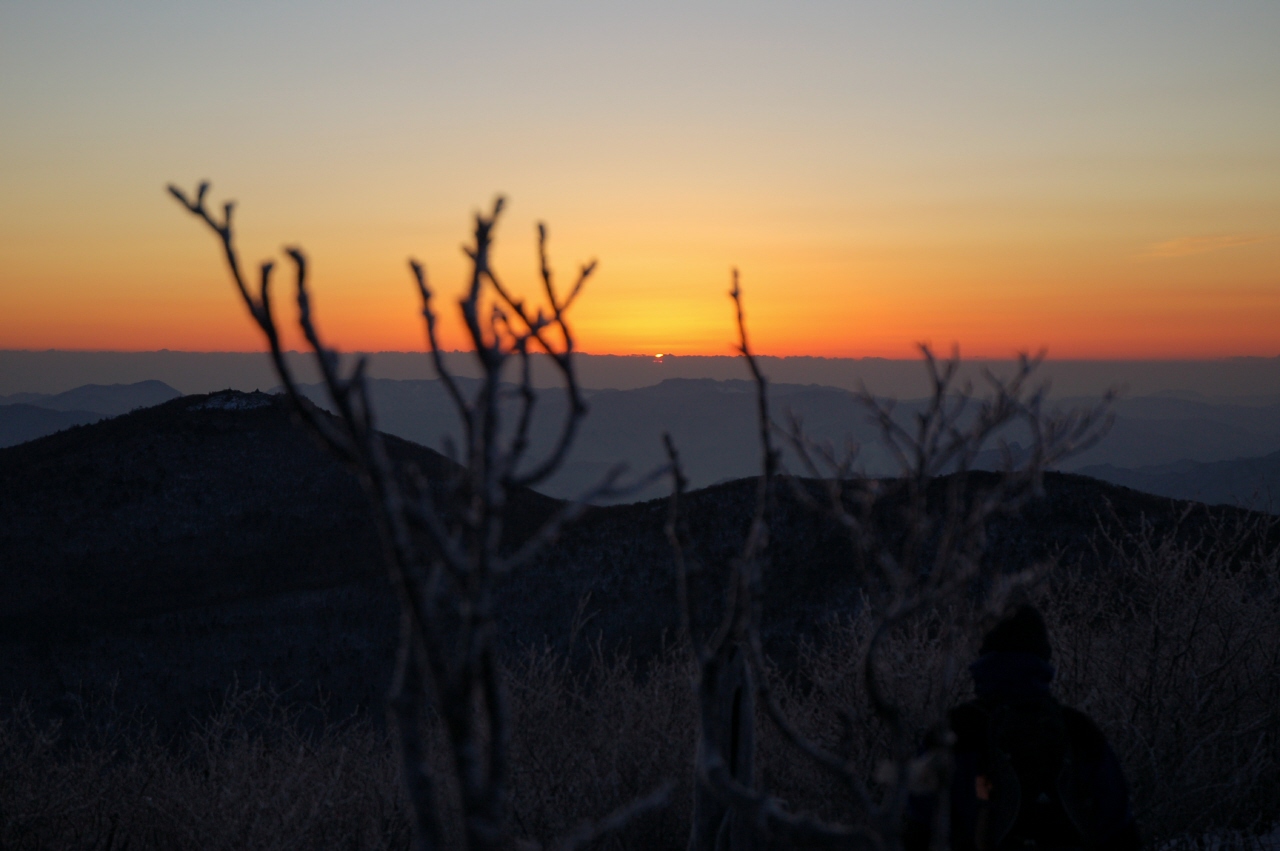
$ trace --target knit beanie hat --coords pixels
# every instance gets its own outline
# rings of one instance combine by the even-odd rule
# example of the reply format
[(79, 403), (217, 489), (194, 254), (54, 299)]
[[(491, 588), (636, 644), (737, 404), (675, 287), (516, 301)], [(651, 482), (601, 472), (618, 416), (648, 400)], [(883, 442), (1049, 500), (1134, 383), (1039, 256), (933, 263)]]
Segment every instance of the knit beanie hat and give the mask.
[(1023, 604), (1012, 614), (1000, 622), (986, 634), (980, 648), (980, 654), (999, 652), (1029, 653), (1037, 656), (1047, 662), (1051, 660), (1051, 649), (1044, 620), (1036, 608), (1028, 604)]

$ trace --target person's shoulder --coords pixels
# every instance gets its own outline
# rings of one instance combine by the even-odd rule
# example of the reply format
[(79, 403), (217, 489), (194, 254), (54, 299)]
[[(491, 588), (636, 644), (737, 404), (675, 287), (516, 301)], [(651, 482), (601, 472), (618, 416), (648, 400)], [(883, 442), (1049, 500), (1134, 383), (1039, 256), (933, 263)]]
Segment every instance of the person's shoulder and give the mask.
[(954, 707), (947, 713), (951, 730), (956, 735), (955, 750), (962, 751), (978, 749), (984, 746), (989, 720), (989, 710), (979, 701), (973, 700)]
[(985, 720), (989, 714), (989, 709), (982, 701), (975, 699), (953, 706), (948, 712), (949, 719), (954, 723), (958, 721), (962, 723), (977, 720)]
[(1107, 753), (1108, 746), (1105, 736), (1097, 725), (1087, 714), (1070, 707), (1062, 706), (1063, 723), (1068, 737), (1072, 745), (1081, 756), (1087, 759), (1100, 759)]

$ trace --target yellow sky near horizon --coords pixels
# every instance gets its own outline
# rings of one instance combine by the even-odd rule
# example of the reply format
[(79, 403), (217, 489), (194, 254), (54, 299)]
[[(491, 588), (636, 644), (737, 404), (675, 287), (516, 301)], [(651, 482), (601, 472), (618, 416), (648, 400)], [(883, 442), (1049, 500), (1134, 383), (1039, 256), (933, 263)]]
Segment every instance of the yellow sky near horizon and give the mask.
[[(420, 258), (443, 295), (461, 291), (470, 214), (501, 190), (511, 202), (499, 232), (497, 265), (514, 287), (535, 292), (535, 222), (546, 220), (561, 280), (593, 256), (601, 267), (573, 316), (580, 350), (598, 353), (726, 354), (734, 338), (728, 269), (741, 268), (755, 348), (774, 355), (911, 357), (919, 340), (989, 358), (1045, 348), (1057, 358), (1182, 358), (1280, 354), (1280, 57), (1271, 42), (1280, 22), (1275, 4), (975, 3), (964, 8), (812, 2), (789, 12), (770, 4), (476, 4), (463, 8), (282, 2), (208, 7), (137, 2), (4, 5), (0, 18), (0, 349), (253, 350), (262, 345), (230, 288), (214, 239), (164, 193), (164, 184), (213, 180), (212, 199), (236, 198), (244, 259), (249, 265), (299, 243), (311, 257), (320, 322), (345, 350), (414, 350), (423, 344), (406, 257)], [(463, 342), (450, 318), (445, 345)]]

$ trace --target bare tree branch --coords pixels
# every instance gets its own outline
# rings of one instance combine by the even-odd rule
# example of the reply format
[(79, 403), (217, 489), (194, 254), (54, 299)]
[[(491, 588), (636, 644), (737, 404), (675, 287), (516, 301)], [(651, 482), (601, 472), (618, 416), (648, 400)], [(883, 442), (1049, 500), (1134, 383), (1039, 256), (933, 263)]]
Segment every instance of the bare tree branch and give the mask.
[[(500, 576), (532, 560), (585, 510), (589, 500), (627, 492), (617, 486), (618, 469), (576, 502), (565, 505), (524, 541), (507, 542), (502, 532), (511, 491), (546, 479), (562, 465), (586, 409), (573, 367), (573, 337), (564, 315), (595, 267), (585, 266), (568, 298), (558, 302), (545, 252), (546, 228), (539, 226), (540, 266), (550, 313), (532, 315), (500, 285), (490, 263), (494, 227), (505, 203), (499, 196), (488, 215), (475, 215), (472, 244), (463, 249), (473, 262), (468, 291), (458, 306), (483, 378), (471, 399), (444, 364), (426, 271), (416, 260), (409, 263), (420, 298), (432, 363), (463, 426), (465, 447), (459, 471), (435, 481), (421, 469), (398, 467), (390, 458), (376, 425), (363, 358), (344, 376), (337, 351), (326, 344), (318, 328), (307, 283), (307, 260), (299, 248), (285, 249), (295, 269), (299, 325), (310, 348), (336, 418), (330, 420), (304, 398), (284, 356), (270, 301), (271, 262), (262, 264), (258, 296), (250, 293), (241, 273), (228, 202), (220, 220), (206, 209), (207, 181), (191, 197), (171, 185), (172, 195), (218, 235), (236, 288), (268, 343), (273, 363), (289, 398), (316, 435), (359, 474), (372, 503), (401, 609), (401, 636), (390, 703), (418, 850), (441, 848), (447, 835), (435, 780), (427, 768), (424, 732), (429, 716), (438, 718), (445, 731), (462, 808), (460, 828), (467, 848), (477, 851), (515, 847), (508, 793), (510, 722), (503, 678), (497, 657), (493, 586)], [(530, 471), (519, 475), (516, 468), (526, 453), (536, 400), (529, 359), (531, 341), (550, 354), (571, 404), (552, 451)], [(642, 799), (569, 837), (567, 848), (619, 828), (630, 819), (665, 803), (666, 793)], [(503, 440), (503, 369), (513, 356), (520, 360), (519, 411), (513, 438)], [(562, 346), (545, 332), (552, 323), (559, 329)], [(639, 486), (666, 472), (659, 469)]]
[(624, 828), (641, 816), (662, 808), (668, 805), (674, 784), (668, 781), (643, 798), (637, 799), (617, 809), (599, 820), (582, 824), (569, 834), (552, 844), (554, 851), (575, 851), (601, 839)]
[[(1032, 385), (1043, 356), (1021, 356), (1013, 375), (1006, 379), (985, 373), (986, 395), (979, 398), (968, 385), (959, 386), (959, 354), (941, 362), (926, 345), (920, 348), (932, 391), (920, 409), (905, 422), (895, 402), (862, 392), (860, 399), (878, 427), (884, 448), (900, 467), (897, 478), (875, 481), (854, 474), (858, 447), (850, 443), (843, 454), (807, 439), (798, 417), (781, 429), (769, 420), (767, 384), (750, 349), (736, 270), (733, 289), (740, 349), (755, 382), (762, 469), (752, 523), (726, 584), (725, 623), (706, 645), (692, 637), (699, 670), (700, 730), (697, 776), (702, 787), (755, 824), (799, 842), (899, 847), (907, 799), (921, 783), (941, 784), (949, 775), (950, 757), (944, 719), (937, 720), (927, 751), (918, 751), (924, 731), (913, 727), (883, 677), (883, 648), (896, 630), (944, 606), (973, 614), (946, 623), (944, 641), (955, 647), (980, 616), (1003, 605), (1009, 594), (1044, 573), (1037, 568), (1007, 577), (983, 560), (988, 522), (1013, 513), (1041, 491), (1043, 470), (1099, 440), (1109, 426), (1110, 394), (1090, 410), (1046, 413), (1047, 385)], [(872, 626), (861, 663), (864, 692), (870, 709), (888, 735), (887, 759), (876, 773), (886, 785), (874, 796), (864, 781), (872, 772), (811, 739), (790, 719), (772, 691), (760, 632), (761, 558), (768, 541), (766, 514), (780, 458), (771, 438), (775, 429), (783, 434), (810, 479), (791, 479), (791, 491), (801, 504), (835, 521), (850, 545), (850, 567), (871, 612)], [(717, 687), (730, 672), (729, 647), (746, 652), (748, 679), (771, 722), (791, 747), (844, 782), (859, 820), (845, 825), (792, 813), (783, 802), (733, 776), (725, 767), (723, 690)], [(676, 479), (666, 526), (676, 560), (682, 623), (688, 631), (694, 607), (688, 598), (685, 542), (677, 532), (683, 484), (674, 447), (667, 445)], [(1000, 456), (1002, 472), (982, 479), (969, 474), (992, 449)], [(1020, 459), (1004, 437), (1018, 426), (1032, 443)], [(694, 851), (712, 847), (695, 825)], [(975, 588), (986, 588), (985, 598), (971, 599)]]

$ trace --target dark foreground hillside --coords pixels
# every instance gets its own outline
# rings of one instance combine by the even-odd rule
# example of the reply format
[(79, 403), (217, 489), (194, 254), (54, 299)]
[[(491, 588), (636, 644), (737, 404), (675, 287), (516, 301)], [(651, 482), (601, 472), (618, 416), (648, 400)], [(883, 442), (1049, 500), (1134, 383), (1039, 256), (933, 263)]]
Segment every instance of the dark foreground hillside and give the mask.
[[(80, 701), (111, 691), (124, 707), (140, 707), (167, 725), (204, 712), (231, 683), (269, 682), (307, 700), (322, 692), (341, 714), (379, 704), (388, 679), (396, 631), (396, 611), (386, 582), (369, 509), (357, 481), (322, 452), (278, 397), (230, 392), (172, 402), (0, 451), (0, 698), (6, 706), (26, 694), (40, 714), (68, 715)], [(542, 559), (505, 583), (498, 608), (504, 643), (512, 654), (523, 644), (566, 649), (575, 622), (609, 654), (622, 649), (643, 661), (676, 633), (675, 588), (671, 556), (663, 530), (668, 506), (659, 501), (594, 509)], [(782, 488), (767, 571), (766, 640), (781, 659), (794, 650), (796, 641), (855, 611), (858, 590), (846, 575), (844, 542)], [(1118, 524), (1135, 526), (1140, 518), (1170, 529), (1187, 507), (1080, 477), (1048, 476), (1046, 498), (991, 529), (990, 557), (1012, 570), (1056, 554), (1065, 560), (1103, 560), (1089, 548), (1101, 513), (1114, 512)], [(743, 479), (689, 494), (685, 508), (697, 558), (714, 572), (738, 547), (750, 516), (755, 484)], [(527, 491), (512, 498), (514, 534), (531, 529), (554, 508), (554, 501)], [(428, 449), (390, 438), (393, 455), (413, 460), (431, 476), (450, 470), (450, 462)]]
[[(397, 619), (361, 488), (314, 445), (280, 398), (219, 393), (180, 400), (0, 452), (0, 847), (130, 849), (405, 848), (411, 834), (393, 745), (380, 725)], [(1056, 554), (1064, 565), (1038, 593), (1053, 636), (1058, 694), (1098, 720), (1126, 768), (1140, 825), (1154, 848), (1192, 847), (1210, 835), (1252, 848), (1280, 819), (1280, 576), (1273, 518), (1158, 499), (1078, 476), (1049, 476), (1044, 499), (990, 528), (990, 557), (1011, 570)], [(663, 530), (667, 506), (660, 501), (593, 510), (540, 561), (506, 583), (499, 605), (511, 714), (511, 808), (522, 835), (542, 843), (669, 780), (675, 784), (670, 807), (639, 820), (601, 848), (683, 848), (690, 831), (695, 713), (688, 655), (664, 641), (674, 634), (674, 578)], [(869, 637), (839, 541), (783, 488), (774, 520), (765, 602), (766, 638), (777, 667), (764, 673), (792, 721), (821, 742), (847, 742), (854, 763), (871, 770), (884, 750), (857, 665)], [(930, 615), (891, 640), (892, 688), (921, 730), (968, 689), (966, 678), (952, 679)], [(761, 781), (796, 809), (838, 819), (854, 816), (846, 789), (797, 755), (771, 725), (760, 721), (758, 764)], [(756, 483), (741, 479), (687, 495), (692, 556), (713, 576), (744, 533)], [(556, 506), (553, 500), (523, 491), (512, 496), (514, 532), (522, 535)], [(420, 446), (392, 440), (391, 452), (439, 476), (450, 463)], [(448, 776), (446, 749), (434, 745), (428, 757), (437, 776)]]

